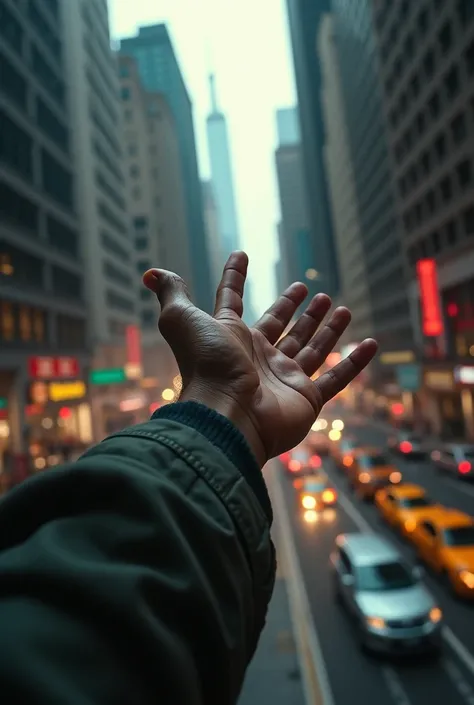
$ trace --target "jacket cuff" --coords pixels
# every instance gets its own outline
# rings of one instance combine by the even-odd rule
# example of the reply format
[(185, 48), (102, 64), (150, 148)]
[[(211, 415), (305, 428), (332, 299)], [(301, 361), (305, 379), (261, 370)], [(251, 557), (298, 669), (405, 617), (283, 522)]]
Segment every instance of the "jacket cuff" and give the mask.
[(261, 470), (251, 450), (244, 437), (236, 427), (225, 417), (214, 410), (194, 401), (178, 402), (164, 406), (154, 412), (151, 419), (169, 419), (191, 427), (200, 433), (229, 459), (240, 472), (254, 492), (271, 524), (273, 518), (272, 509), (268, 493)]

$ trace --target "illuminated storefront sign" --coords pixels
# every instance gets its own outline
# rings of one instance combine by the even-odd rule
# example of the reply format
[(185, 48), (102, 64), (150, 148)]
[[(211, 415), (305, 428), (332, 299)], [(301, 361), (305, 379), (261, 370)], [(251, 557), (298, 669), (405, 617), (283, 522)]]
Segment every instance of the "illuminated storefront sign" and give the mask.
[(91, 370), (90, 377), (90, 383), (93, 385), (106, 385), (123, 383), (127, 381), (127, 376), (125, 370), (122, 368), (112, 368), (108, 369)]
[(444, 329), (442, 315), (439, 292), (436, 263), (434, 259), (424, 259), (417, 262), (417, 272), (420, 294), (422, 317), (422, 328), (424, 336), (435, 337), (442, 335)]
[(127, 361), (126, 370), (128, 379), (138, 379), (143, 375), (142, 366), (141, 335), (139, 327), (136, 325), (128, 325), (126, 331)]
[(69, 378), (73, 379), (78, 377), (80, 373), (80, 366), (78, 360), (72, 357), (59, 357), (35, 356), (28, 359), (28, 370), (30, 378), (39, 379), (65, 379)]
[(459, 366), (455, 368), (454, 374), (456, 381), (461, 384), (470, 385), (474, 385), (474, 366)]
[(408, 350), (406, 351), (398, 351), (382, 353), (379, 358), (381, 363), (387, 365), (394, 365), (411, 363), (415, 360), (415, 356), (413, 351)]
[(85, 383), (81, 381), (74, 381), (76, 382), (54, 383), (49, 384), (49, 397), (51, 401), (58, 402), (70, 400), (81, 399), (85, 397), (87, 393), (87, 389)]
[(434, 370), (425, 372), (425, 383), (427, 387), (434, 389), (440, 390), (444, 390), (448, 391), (454, 389), (454, 377), (453, 372), (449, 370), (445, 371)]

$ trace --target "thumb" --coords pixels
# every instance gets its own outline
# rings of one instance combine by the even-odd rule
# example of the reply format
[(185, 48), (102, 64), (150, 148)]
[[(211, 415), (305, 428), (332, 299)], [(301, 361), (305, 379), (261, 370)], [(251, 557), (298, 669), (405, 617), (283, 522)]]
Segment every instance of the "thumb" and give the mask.
[(160, 330), (167, 339), (167, 332), (182, 320), (183, 313), (196, 308), (189, 298), (189, 293), (186, 285), (183, 279), (176, 274), (167, 270), (155, 269), (150, 269), (143, 276), (143, 282), (145, 286), (156, 294), (161, 306), (161, 312), (159, 322)]

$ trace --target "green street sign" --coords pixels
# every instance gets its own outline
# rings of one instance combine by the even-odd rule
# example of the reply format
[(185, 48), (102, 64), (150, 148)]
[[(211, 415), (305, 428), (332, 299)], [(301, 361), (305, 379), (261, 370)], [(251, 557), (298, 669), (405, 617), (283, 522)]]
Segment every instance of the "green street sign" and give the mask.
[(0, 397), (0, 410), (6, 410), (8, 407), (8, 400), (9, 399)]
[(123, 368), (113, 368), (109, 369), (100, 369), (91, 371), (89, 380), (91, 385), (105, 385), (122, 383), (127, 381), (126, 373)]

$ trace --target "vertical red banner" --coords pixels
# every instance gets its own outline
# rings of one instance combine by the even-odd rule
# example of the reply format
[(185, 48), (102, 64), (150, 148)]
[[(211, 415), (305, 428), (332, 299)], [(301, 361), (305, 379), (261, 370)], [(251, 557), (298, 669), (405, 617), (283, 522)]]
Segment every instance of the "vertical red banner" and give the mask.
[(436, 337), (443, 334), (444, 327), (440, 299), (436, 263), (434, 259), (425, 259), (417, 261), (417, 272), (420, 294), (422, 318), (422, 329), (425, 336)]
[(127, 363), (130, 365), (141, 365), (142, 361), (141, 348), (141, 339), (139, 327), (135, 325), (128, 325), (126, 331), (127, 357)]

